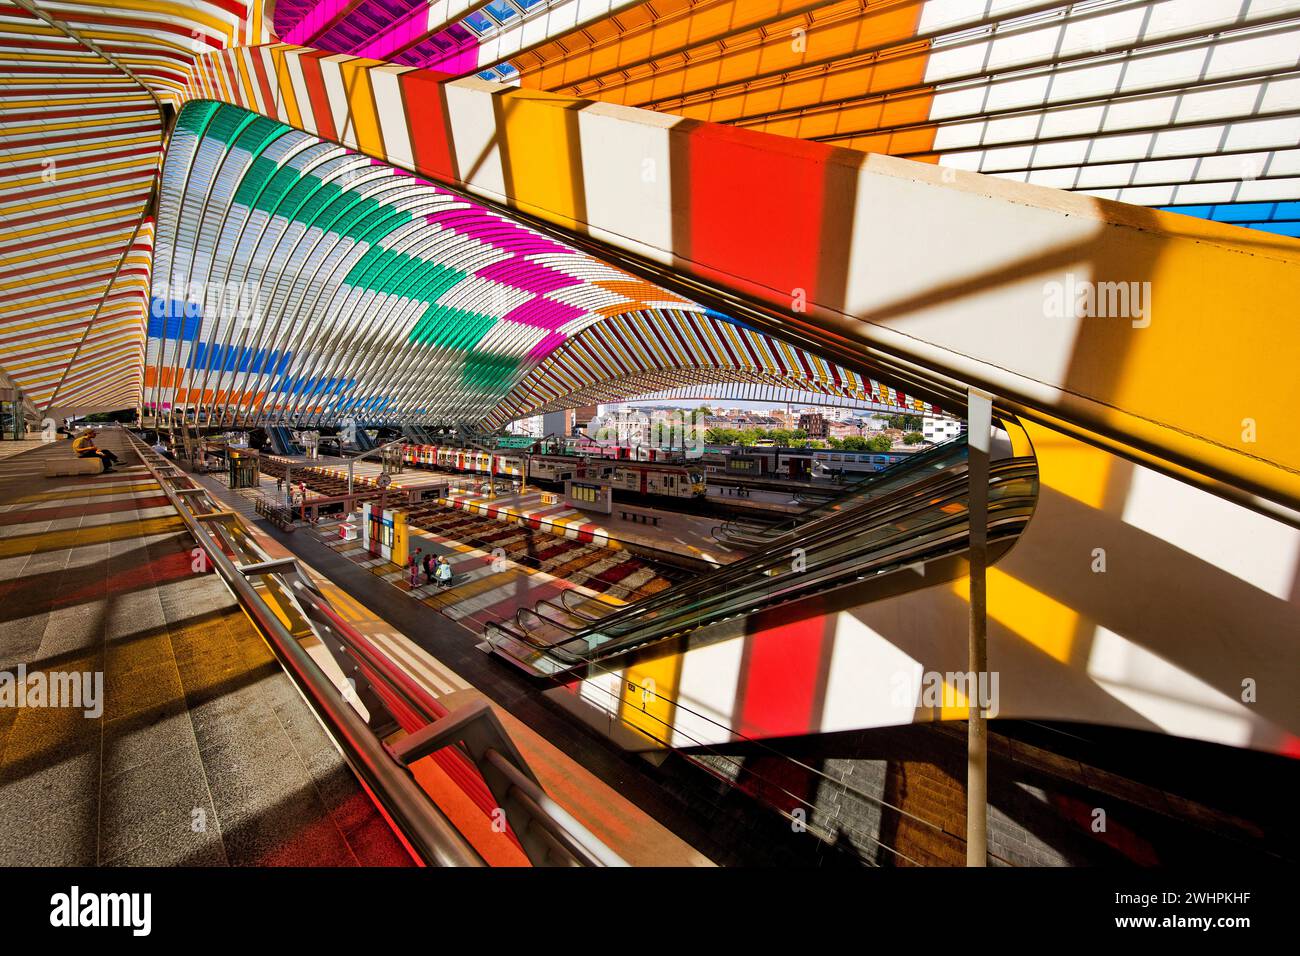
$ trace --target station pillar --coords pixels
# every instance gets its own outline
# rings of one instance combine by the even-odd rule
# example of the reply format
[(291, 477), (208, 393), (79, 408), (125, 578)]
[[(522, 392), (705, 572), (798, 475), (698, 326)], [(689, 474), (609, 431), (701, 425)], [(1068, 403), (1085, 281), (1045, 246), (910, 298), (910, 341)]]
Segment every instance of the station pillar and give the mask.
[(984, 708), (989, 704), (982, 689), (994, 686), (987, 676), (987, 618), (986, 595), (988, 480), (991, 442), (991, 395), (972, 388), (968, 393), (969, 556), (969, 582), (970, 610), (968, 644), (968, 670), (970, 677), (968, 700), (967, 837), (967, 867), (987, 867), (987, 721)]

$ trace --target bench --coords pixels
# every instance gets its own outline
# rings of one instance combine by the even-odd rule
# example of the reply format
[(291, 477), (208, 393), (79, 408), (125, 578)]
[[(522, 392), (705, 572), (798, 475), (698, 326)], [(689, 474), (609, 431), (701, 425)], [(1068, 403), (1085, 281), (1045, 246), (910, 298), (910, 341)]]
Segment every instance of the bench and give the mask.
[(623, 519), (635, 522), (646, 523), (650, 523), (657, 527), (661, 516), (634, 512), (625, 511), (619, 511)]
[(47, 460), (44, 466), (44, 472), (46, 477), (100, 474), (103, 470), (103, 461), (98, 457), (81, 458), (77, 457), (60, 457)]

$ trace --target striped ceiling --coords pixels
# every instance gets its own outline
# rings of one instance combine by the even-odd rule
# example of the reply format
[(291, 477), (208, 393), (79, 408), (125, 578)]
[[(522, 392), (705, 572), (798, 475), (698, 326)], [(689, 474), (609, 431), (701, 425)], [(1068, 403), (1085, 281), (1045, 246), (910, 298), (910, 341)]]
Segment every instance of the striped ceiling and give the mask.
[[(552, 37), (633, 5), (626, 0), (283, 0), (275, 6), (273, 17), (275, 34), (286, 42), (454, 74), (475, 73), (482, 61), (497, 60), (548, 41)], [(507, 64), (502, 75), (512, 75)]]
[[(162, 175), (144, 385), (144, 406), (162, 412), (182, 407), (202, 420), (235, 423), (262, 420), (333, 422), (343, 417), (433, 423), (485, 419), (496, 426), (574, 391), (600, 387), (610, 398), (625, 398), (648, 385), (635, 374), (656, 371), (660, 383), (685, 385), (704, 373), (727, 381), (740, 374), (856, 397), (878, 386), (787, 346), (779, 346), (695, 304), (379, 161), (234, 106), (194, 100), (179, 115)], [(550, 359), (563, 352), (563, 367)]]
[[(432, 96), (437, 74), (374, 67), (373, 60), (498, 79), (530, 89), (642, 108), (840, 147), (876, 151), (1292, 235), (1300, 230), (1300, 0), (1006, 0), (988, 5), (951, 0), (286, 0), (269, 4), (247, 0), (71, 2), (0, 0), (0, 297), (0, 365), (40, 407), (87, 410), (136, 404), (144, 388), (146, 286), (163, 127), (179, 104), (199, 96), (233, 101), (362, 152), (457, 183), (477, 170), (448, 168), (445, 157), (447, 100)], [(542, 131), (507, 113), (502, 122), (515, 168), (493, 198), (533, 186), (520, 159)], [(274, 35), (322, 50), (263, 47), (222, 63), (199, 54), (265, 42)], [(554, 402), (540, 373), (527, 376), (533, 404)], [(704, 222), (711, 193), (700, 190), (694, 219)], [(168, 358), (159, 356), (152, 388), (159, 390)], [(541, 190), (558, 195), (571, 187), (557, 180)], [(548, 206), (562, 210), (578, 201), (575, 193)], [(791, 252), (818, 247), (792, 236)]]
[(645, 310), (619, 315), (592, 327), (530, 373), (487, 420), (492, 427), (529, 414), (584, 405), (615, 402), (641, 394), (684, 386), (726, 382), (762, 384), (837, 396), (859, 402), (874, 402), (892, 409), (939, 413), (939, 409), (893, 388), (767, 336), (715, 313), (685, 316), (664, 310)]
[(129, 407), (137, 402), (141, 384), (145, 310), (153, 225), (147, 218), (162, 146), (163, 107), (181, 98), (195, 54), (261, 39), (259, 12), (249, 21), (247, 3), (224, 0), (179, 4), (139, 0), (119, 0), (111, 4), (0, 0), (0, 237), (0, 366), (37, 406), (76, 410)]
[[(391, 60), (587, 99), (593, 99), (964, 169), (1208, 218), (1216, 207), (1216, 218), (1293, 236), (1300, 230), (1300, 0), (1004, 0), (989, 4), (958, 0), (645, 0), (635, 3), (579, 4), (560, 1), (502, 16), (509, 4), (488, 4), (478, 15), (483, 31), (461, 30), (459, 43), (443, 59), (397, 54)], [(340, 17), (340, 29), (313, 37), (314, 44), (330, 51), (377, 56), (343, 37), (348, 17), (334, 0), (320, 0)], [(365, 1), (357, 11), (382, 36), (381, 10), (408, 0)]]

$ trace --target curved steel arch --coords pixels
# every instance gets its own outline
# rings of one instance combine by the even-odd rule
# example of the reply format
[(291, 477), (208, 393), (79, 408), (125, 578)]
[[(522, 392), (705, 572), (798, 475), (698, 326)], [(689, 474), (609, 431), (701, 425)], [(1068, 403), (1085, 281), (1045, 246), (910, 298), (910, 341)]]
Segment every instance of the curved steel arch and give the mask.
[[(180, 281), (186, 303), (197, 297), (173, 328), (164, 322), (150, 340), (152, 387), (143, 399), (156, 410), (207, 422), (329, 424), (347, 416), (394, 422), (478, 422), (494, 425), (530, 403), (562, 403), (566, 396), (609, 391), (606, 381), (643, 382), (650, 391), (687, 378), (731, 381), (781, 366), (785, 378), (813, 388), (848, 380), (850, 372), (826, 373), (822, 360), (765, 340), (721, 315), (454, 193), (350, 150), (232, 106), (195, 100), (182, 113), (162, 177), (164, 224), (157, 241), (158, 281)], [(202, 314), (217, 300), (194, 289), (197, 282), (255, 288), (253, 317)], [(732, 334), (744, 337), (731, 353), (719, 340)]]

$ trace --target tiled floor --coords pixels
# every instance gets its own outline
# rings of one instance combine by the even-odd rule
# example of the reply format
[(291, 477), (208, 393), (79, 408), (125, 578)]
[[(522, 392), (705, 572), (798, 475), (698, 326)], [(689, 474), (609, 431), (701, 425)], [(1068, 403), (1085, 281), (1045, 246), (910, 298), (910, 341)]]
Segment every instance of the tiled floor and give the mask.
[(102, 713), (64, 706), (14, 706), (0, 697), (0, 865), (265, 864), (316, 865), (405, 864), (410, 861), (266, 645), (215, 573), (194, 571), (193, 541), (161, 490), (118, 434), (109, 428), (96, 439), (125, 460), (117, 473), (45, 479), (44, 460), (71, 452), (63, 441), (0, 461), (0, 685), (21, 675), (76, 674), (102, 680)]
[[(572, 549), (575, 556), (561, 555), (546, 569), (525, 567), (508, 558), (462, 543), (459, 538), (421, 528), (411, 528), (411, 548), (420, 548), (424, 554), (447, 557), (454, 571), (453, 587), (445, 588), (426, 583), (423, 573), (418, 575), (416, 586), (411, 587), (409, 573), (367, 552), (359, 540), (349, 542), (340, 539), (338, 522), (324, 522), (312, 530), (323, 543), (416, 600), (479, 635), (488, 622), (512, 618), (518, 608), (533, 608), (540, 600), (557, 597), (562, 591), (573, 589), (591, 598), (609, 590), (591, 586), (603, 584), (594, 575), (614, 571), (609, 565), (630, 560), (628, 554), (561, 541)], [(634, 585), (655, 577), (652, 571), (642, 568), (622, 580)], [(621, 603), (622, 598), (607, 592), (601, 599), (611, 603)], [(489, 519), (481, 519), (491, 528), (507, 528)], [(575, 577), (586, 581), (585, 585), (575, 583)]]
[(23, 438), (15, 440), (8, 436), (0, 441), (0, 460), (20, 454), (45, 444), (42, 438), (28, 435)]
[[(749, 797), (725, 786), (690, 762), (672, 756), (661, 766), (623, 751), (549, 699), (546, 687), (524, 677), (517, 669), (475, 648), (479, 638), (462, 624), (435, 612), (324, 543), (319, 536), (301, 528), (289, 534), (259, 521), (260, 531), (323, 575), (352, 602), (360, 602), (382, 617), (387, 631), (403, 634), (432, 660), (458, 676), (448, 683), (445, 673), (434, 673), (428, 687), (440, 696), (466, 683), (523, 728), (516, 741), (532, 762), (531, 737), (535, 737), (581, 770), (576, 771), (563, 761), (554, 762), (555, 777), (546, 765), (552, 759), (541, 752), (537, 772), (557, 799), (592, 828), (591, 803), (601, 801), (604, 789), (586, 784), (593, 777), (709, 859), (733, 865), (808, 865), (816, 860), (818, 843), (793, 830), (784, 816), (759, 809)], [(604, 839), (631, 860), (642, 859), (613, 829)], [(338, 608), (341, 600), (336, 591), (330, 598)], [(617, 828), (622, 820), (610, 819), (609, 826)], [(424, 668), (415, 665), (410, 671), (418, 675)], [(694, 863), (681, 855), (679, 863)]]

